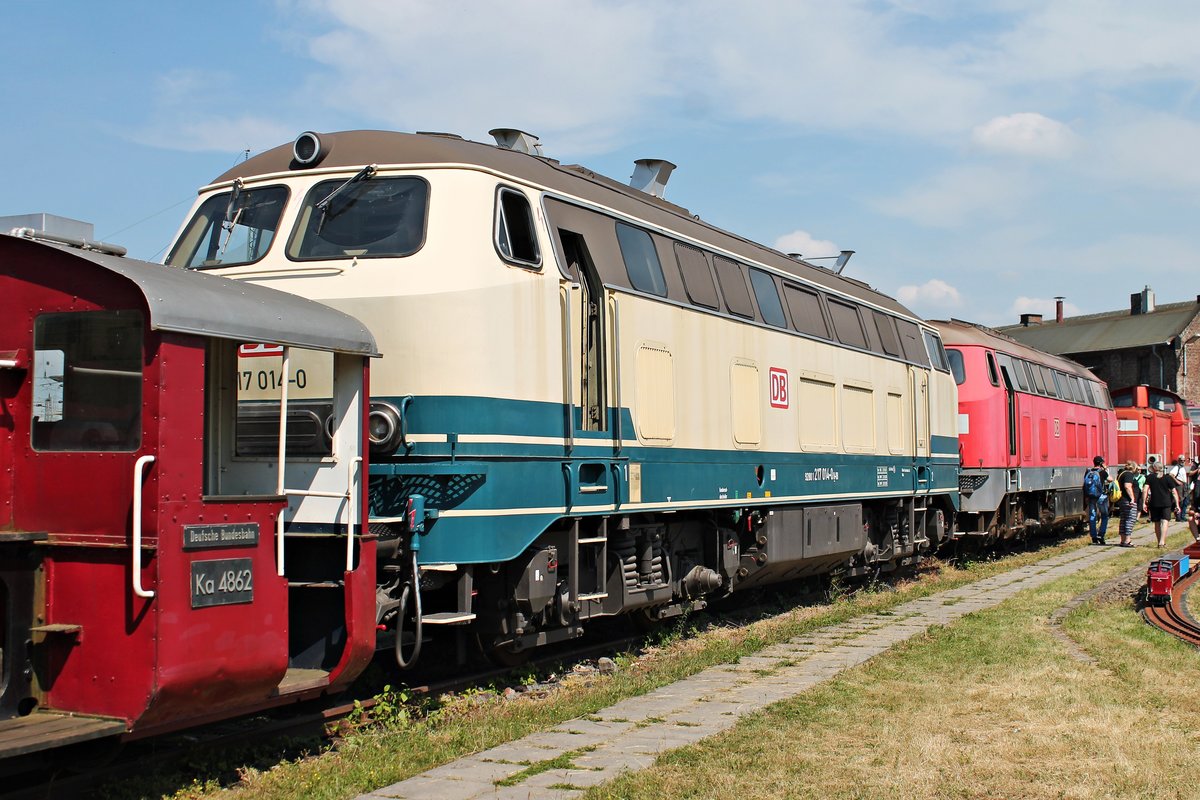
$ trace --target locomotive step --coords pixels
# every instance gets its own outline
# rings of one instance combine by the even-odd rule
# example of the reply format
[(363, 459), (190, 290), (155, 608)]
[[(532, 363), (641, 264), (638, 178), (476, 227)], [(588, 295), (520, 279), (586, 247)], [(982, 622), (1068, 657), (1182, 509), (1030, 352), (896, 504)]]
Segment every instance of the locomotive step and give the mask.
[(310, 588), (325, 589), (342, 588), (344, 585), (344, 581), (288, 581), (289, 588)]

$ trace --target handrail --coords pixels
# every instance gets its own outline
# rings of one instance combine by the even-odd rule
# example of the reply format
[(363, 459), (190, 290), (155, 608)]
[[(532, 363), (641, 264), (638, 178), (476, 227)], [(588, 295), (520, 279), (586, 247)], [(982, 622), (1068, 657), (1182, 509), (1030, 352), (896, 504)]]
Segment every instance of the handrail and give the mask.
[(135, 595), (144, 598), (151, 598), (155, 597), (155, 592), (143, 588), (141, 583), (142, 509), (142, 481), (145, 467), (157, 458), (152, 455), (143, 455), (136, 460), (134, 467), (132, 538), (132, 587)]
[(363, 460), (361, 456), (353, 459), (347, 469), (347, 509), (348, 513), (346, 559), (346, 573), (353, 570), (353, 551), (354, 533), (356, 525), (356, 513), (357, 507), (354, 500), (355, 496), (355, 475), (358, 471)]
[(615, 455), (620, 455), (622, 451), (623, 435), (622, 425), (623, 409), (622, 402), (620, 322), (620, 313), (617, 295), (613, 292), (609, 298), (612, 310), (613, 320), (611, 343), (613, 356), (615, 415), (614, 423), (615, 433)]
[[(286, 442), (287, 422), (288, 381), (290, 362), (290, 347), (284, 346), (282, 352), (282, 371), (279, 430), (277, 495), (286, 497), (285, 485)], [(277, 575), (283, 578), (285, 574), (284, 519), (287, 509), (287, 504), (280, 511), (277, 518), (276, 539)]]
[(574, 427), (575, 429), (573, 396), (574, 382), (572, 364), (574, 353), (572, 340), (571, 293), (571, 287), (569, 284), (560, 289), (560, 302), (562, 309), (562, 327), (563, 377), (564, 403), (567, 415), (565, 436), (567, 453), (572, 453), (574, 448)]

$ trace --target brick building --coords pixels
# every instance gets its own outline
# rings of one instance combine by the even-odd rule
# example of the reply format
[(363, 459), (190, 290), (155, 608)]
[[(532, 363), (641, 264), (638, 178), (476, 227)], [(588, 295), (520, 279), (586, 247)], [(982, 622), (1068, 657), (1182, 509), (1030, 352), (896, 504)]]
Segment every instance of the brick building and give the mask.
[(1055, 321), (1044, 321), (1038, 314), (1022, 314), (1020, 324), (998, 328), (1005, 334), (1025, 344), (1047, 352), (1068, 357), (1086, 366), (1114, 389), (1140, 384), (1163, 388), (1182, 396), (1191, 409), (1200, 409), (1200, 295), (1193, 301), (1156, 305), (1153, 292), (1148, 285), (1143, 291), (1131, 295), (1129, 309), (1074, 317), (1063, 317), (1060, 299)]

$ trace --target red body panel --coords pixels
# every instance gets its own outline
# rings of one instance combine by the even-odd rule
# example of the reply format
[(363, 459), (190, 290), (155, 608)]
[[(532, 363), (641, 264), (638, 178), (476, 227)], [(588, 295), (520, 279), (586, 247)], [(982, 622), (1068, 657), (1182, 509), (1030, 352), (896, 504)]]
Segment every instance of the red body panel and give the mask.
[[(123, 718), (131, 729), (181, 727), (189, 721), (242, 714), (284, 700), (278, 688), (289, 667), (289, 591), (286, 579), (276, 575), (274, 530), (283, 500), (258, 497), (209, 498), (204, 495), (207, 337), (152, 331), (141, 291), (117, 274), (54, 248), (19, 242), (0, 272), (0, 290), (5, 312), (0, 318), (0, 351), (20, 349), (32, 355), (35, 318), (44, 313), (122, 309), (140, 311), (144, 319), (140, 446), (133, 452), (36, 452), (31, 441), (33, 394), (32, 369), (0, 369), (0, 545), (0, 564), (25, 564), (34, 619), (15, 619), (10, 604), (0, 604), (5, 635), (23, 625), (59, 627), (32, 634), (36, 684), (31, 691), (45, 708)], [(345, 574), (345, 592), (329, 592), (333, 622), (344, 617), (346, 642), (337, 665), (329, 673), (329, 686), (348, 684), (370, 660), (375, 646), (375, 544), (364, 538), (355, 571)], [(193, 562), (228, 558), (251, 559), (253, 601), (193, 608)], [(257, 523), (260, 538), (253, 545), (184, 550), (184, 526)], [(143, 481), (141, 585), (157, 594), (152, 598), (135, 597), (132, 587), (132, 524), (135, 462), (143, 455), (154, 456)], [(309, 695), (321, 689), (310, 680), (301, 691)], [(357, 507), (366, 508), (366, 480)]]
[(1179, 396), (1156, 387), (1141, 385), (1114, 391), (1113, 397), (1120, 429), (1118, 437), (1118, 456), (1121, 461), (1133, 461), (1139, 464), (1145, 464), (1149, 455), (1154, 454), (1163, 462), (1170, 463), (1179, 455), (1191, 456), (1195, 453), (1190, 420), (1185, 402)]
[(1018, 392), (1013, 394), (1014, 412), (1018, 421), (1015, 454), (1010, 451), (1009, 420), (1005, 387), (990, 383), (985, 361), (987, 348), (957, 343), (947, 335), (944, 344), (962, 352), (965, 369), (965, 380), (959, 387), (959, 413), (969, 415), (969, 431), (959, 433), (962, 464), (965, 468), (1072, 467), (1091, 467), (1095, 454), (1103, 457), (1111, 465), (1117, 455), (1115, 415), (1110, 410), (1069, 402), (1056, 398)]

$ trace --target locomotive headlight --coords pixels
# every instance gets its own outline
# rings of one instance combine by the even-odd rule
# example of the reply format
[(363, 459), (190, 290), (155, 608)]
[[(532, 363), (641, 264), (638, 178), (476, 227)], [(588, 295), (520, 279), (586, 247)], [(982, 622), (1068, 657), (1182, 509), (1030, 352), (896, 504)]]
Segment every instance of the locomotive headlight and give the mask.
[(325, 151), (318, 135), (311, 131), (306, 131), (298, 136), (293, 145), (293, 156), (296, 164), (306, 167), (315, 165), (324, 157)]
[(368, 433), (371, 454), (387, 455), (392, 453), (400, 443), (402, 436), (402, 429), (399, 411), (389, 403), (378, 402), (372, 404), (368, 417)]

